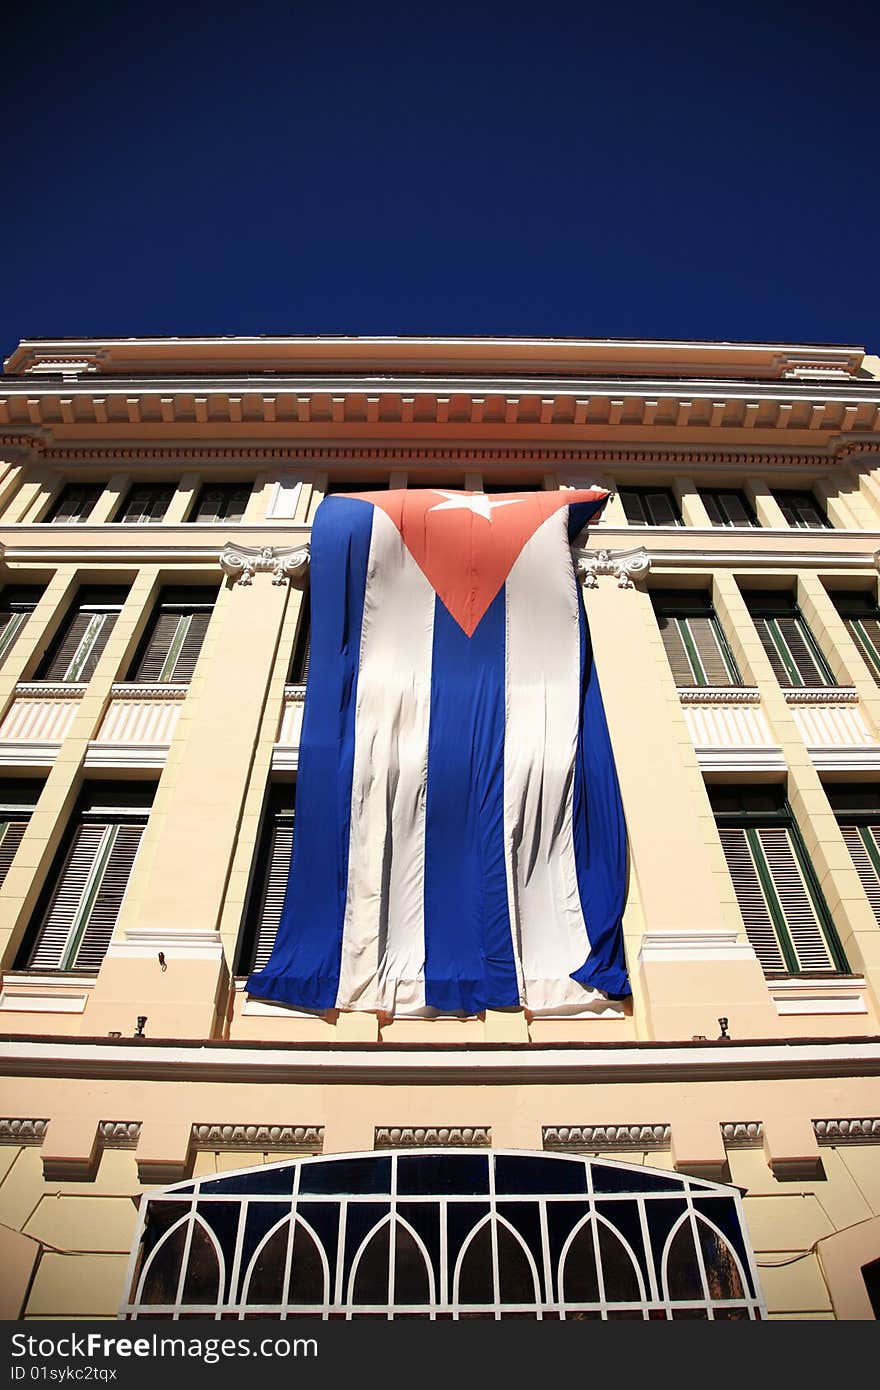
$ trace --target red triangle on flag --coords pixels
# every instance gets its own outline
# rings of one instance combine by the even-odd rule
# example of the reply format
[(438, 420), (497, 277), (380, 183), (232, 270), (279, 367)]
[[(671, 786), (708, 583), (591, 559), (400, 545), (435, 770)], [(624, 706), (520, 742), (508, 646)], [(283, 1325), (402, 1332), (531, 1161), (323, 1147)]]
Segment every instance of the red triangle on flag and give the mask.
[(568, 505), (606, 499), (609, 494), (602, 488), (561, 491), (541, 491), (502, 495), (423, 488), (348, 494), (378, 506), (397, 527), (406, 547), (454, 619), (470, 637), (504, 583), (526, 542), (549, 517)]

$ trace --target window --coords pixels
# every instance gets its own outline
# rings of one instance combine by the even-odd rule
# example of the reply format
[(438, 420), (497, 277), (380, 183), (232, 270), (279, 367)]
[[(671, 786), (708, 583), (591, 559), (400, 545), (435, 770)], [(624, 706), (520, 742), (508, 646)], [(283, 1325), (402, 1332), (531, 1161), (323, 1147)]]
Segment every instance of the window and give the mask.
[(213, 588), (170, 588), (162, 590), (129, 679), (141, 683), (184, 683), (190, 681), (205, 637), (217, 595)]
[(35, 914), (35, 926), (26, 943), (20, 968), (39, 970), (68, 970), (97, 971), (104, 957), (116, 924), (153, 798), (153, 787), (139, 783), (130, 786), (109, 782), (86, 786)]
[(779, 787), (711, 787), (709, 793), (721, 841), (748, 937), (766, 974), (845, 971), (847, 967), (831, 918), (784, 794)]
[(175, 490), (172, 484), (137, 484), (130, 490), (121, 513), (117, 519), (124, 524), (149, 524), (161, 522), (164, 518)]
[(830, 528), (831, 524), (811, 491), (805, 491), (772, 489), (772, 494), (779, 505), (789, 526), (804, 529), (817, 529)]
[(877, 919), (880, 924), (880, 784), (829, 785), (825, 790), (863, 888)]
[(666, 488), (654, 489), (621, 487), (617, 491), (623, 504), (627, 522), (631, 525), (678, 526), (683, 524), (677, 502), (672, 491)]
[(80, 591), (66, 620), (39, 669), (38, 680), (62, 682), (85, 682), (91, 678), (125, 600), (126, 591), (118, 589), (87, 588)]
[(71, 483), (64, 486), (52, 504), (43, 521), (50, 523), (59, 524), (83, 523), (88, 520), (95, 504), (103, 491), (103, 484)]
[(782, 591), (754, 591), (745, 592), (744, 597), (777, 680), (784, 687), (811, 687), (834, 686), (836, 681), (792, 595)]
[(858, 591), (841, 591), (830, 594), (836, 609), (863, 656), (876, 682), (880, 685), (880, 609), (872, 592)]
[(737, 1189), (696, 1178), (620, 1162), (564, 1155), (463, 1149), (307, 1158), (189, 1181), (143, 1195), (131, 1284), (121, 1316), (132, 1319), (162, 1317), (462, 1319), (626, 1320), (755, 1320), (766, 1316)]
[(239, 972), (243, 974), (262, 969), (269, 959), (278, 929), (289, 874), (293, 844), (295, 785), (291, 782), (273, 784), (268, 796), (246, 918)]
[(329, 481), (325, 495), (372, 492), (382, 490), (387, 490), (389, 486), (389, 479), (387, 478), (376, 480), (362, 480), (357, 478), (345, 480), (335, 479)]
[(0, 786), (0, 886), (4, 882), (18, 847), (23, 837), (42, 787), (38, 784), (13, 782)]
[(742, 685), (742, 679), (715, 613), (709, 595), (705, 592), (686, 590), (653, 590), (651, 596), (659, 627), (676, 685), (680, 687)]
[(736, 489), (722, 489), (704, 490), (700, 489), (699, 493), (713, 525), (731, 527), (756, 527), (758, 523), (755, 513), (744, 492)]
[(37, 587), (21, 586), (7, 586), (0, 595), (0, 664), (15, 644), (19, 635), (42, 595), (43, 590)]
[(240, 521), (251, 494), (251, 483), (208, 483), (201, 488), (192, 512), (188, 518), (188, 522), (213, 523), (223, 521), (236, 522)]
[(311, 632), (310, 605), (307, 596), (303, 602), (293, 655), (289, 680), (290, 684), (303, 684), (307, 682), (310, 658), (310, 646)]

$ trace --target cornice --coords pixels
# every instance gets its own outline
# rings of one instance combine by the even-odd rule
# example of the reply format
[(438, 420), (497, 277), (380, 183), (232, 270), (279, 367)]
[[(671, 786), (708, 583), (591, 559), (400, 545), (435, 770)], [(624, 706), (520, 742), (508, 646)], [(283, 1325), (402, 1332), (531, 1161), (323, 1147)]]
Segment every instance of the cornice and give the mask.
[(880, 1075), (880, 1038), (818, 1040), (657, 1044), (524, 1045), (451, 1047), (387, 1045), (373, 1049), (359, 1045), (319, 1044), (294, 1046), (198, 1042), (190, 1045), (149, 1039), (49, 1039), (37, 1037), (0, 1037), (0, 1072), (7, 1075), (113, 1080), (193, 1080), (226, 1083), (263, 1081), (284, 1084), (364, 1084), (449, 1085), (583, 1083), (637, 1081), (677, 1085), (687, 1080), (810, 1079)]

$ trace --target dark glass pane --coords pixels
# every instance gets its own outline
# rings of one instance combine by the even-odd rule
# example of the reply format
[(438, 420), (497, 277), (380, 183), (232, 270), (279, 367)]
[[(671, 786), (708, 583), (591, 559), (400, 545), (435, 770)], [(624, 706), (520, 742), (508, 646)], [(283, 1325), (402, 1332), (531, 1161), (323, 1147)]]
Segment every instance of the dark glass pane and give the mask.
[(643, 1297), (638, 1281), (634, 1264), (620, 1238), (603, 1223), (599, 1221), (598, 1226), (599, 1245), (606, 1299), (609, 1302), (630, 1302), (639, 1300)]
[(438, 1195), (453, 1194), (474, 1195), (488, 1192), (488, 1154), (451, 1154), (401, 1155), (398, 1160), (398, 1173), (397, 1186), (399, 1195)]
[(424, 1255), (410, 1232), (401, 1223), (395, 1222), (395, 1255), (394, 1300), (395, 1304), (428, 1304), (430, 1300), (429, 1272)]
[(599, 1299), (599, 1288), (593, 1238), (593, 1221), (587, 1221), (576, 1234), (567, 1252), (563, 1269), (561, 1273), (561, 1291), (562, 1301), (569, 1303), (596, 1303)]
[(390, 1235), (389, 1224), (386, 1222), (370, 1240), (357, 1265), (351, 1302), (358, 1304), (382, 1305), (388, 1303)]
[(645, 1320), (643, 1311), (635, 1309), (628, 1309), (626, 1310), (609, 1310), (607, 1313), (607, 1320), (638, 1320), (640, 1321)]
[(548, 1202), (547, 1207), (548, 1229), (548, 1240), (552, 1268), (556, 1268), (566, 1241), (574, 1228), (586, 1213), (587, 1209), (586, 1203), (570, 1202), (560, 1203)]
[(644, 1204), (649, 1232), (655, 1273), (659, 1287), (662, 1283), (661, 1268), (662, 1256), (670, 1233), (682, 1213), (686, 1209), (684, 1201), (649, 1201)]
[(213, 1242), (201, 1223), (196, 1221), (193, 1227), (192, 1237), (182, 1297), (184, 1303), (212, 1303), (219, 1301), (220, 1289), (220, 1270), (217, 1252)]
[(673, 1238), (668, 1258), (667, 1269), (667, 1282), (668, 1294), (671, 1299), (683, 1300), (704, 1297), (690, 1220), (685, 1219)]
[(750, 1314), (748, 1308), (724, 1308), (714, 1310), (714, 1320), (750, 1320)]
[(703, 1221), (698, 1219), (697, 1226), (710, 1298), (722, 1300), (745, 1297), (745, 1293), (731, 1248), (723, 1238)]
[(598, 1311), (572, 1311), (570, 1310), (566, 1312), (566, 1321), (595, 1320), (602, 1320), (602, 1314)]
[(458, 1295), (458, 1303), (494, 1304), (495, 1300), (493, 1281), (491, 1228), (488, 1220), (468, 1244), (459, 1274)]
[(347, 1207), (345, 1233), (344, 1272), (344, 1284), (347, 1285), (356, 1255), (365, 1239), (388, 1213), (389, 1208), (387, 1203), (374, 1203), (350, 1203)]
[(288, 1301), (292, 1304), (320, 1304), (324, 1302), (326, 1285), (324, 1268), (320, 1252), (311, 1233), (304, 1228), (301, 1223), (297, 1223), (294, 1234), (294, 1241), (288, 1293)]
[[(739, 1257), (743, 1267), (748, 1269), (748, 1260), (747, 1249), (733, 1197), (720, 1196), (716, 1198), (709, 1197), (705, 1198), (694, 1197), (694, 1207), (698, 1212), (708, 1217), (711, 1222), (719, 1228), (723, 1236)], [(754, 1294), (754, 1289), (749, 1289), (750, 1293)]]
[(708, 1312), (703, 1308), (673, 1308), (671, 1315), (673, 1320), (708, 1320)]
[(300, 1188), (301, 1193), (328, 1194), (343, 1194), (390, 1193), (390, 1158), (384, 1157), (332, 1160), (302, 1165)]
[(586, 1194), (585, 1166), (583, 1160), (572, 1160), (567, 1158), (497, 1155), (495, 1159), (496, 1191), (500, 1194)]
[(296, 1166), (292, 1164), (278, 1168), (270, 1165), (239, 1174), (201, 1180), (201, 1191), (210, 1194), (228, 1193), (232, 1197), (243, 1195), (284, 1195), (292, 1192), (296, 1170)]
[(301, 1202), (297, 1206), (298, 1212), (314, 1231), (326, 1254), (331, 1272), (335, 1269), (339, 1234), (339, 1222), (341, 1209), (337, 1204), (325, 1203)]
[(471, 1233), (489, 1210), (488, 1206), (481, 1203), (450, 1203), (447, 1207), (447, 1257), (451, 1276), (458, 1254), (466, 1243)]
[(245, 1301), (250, 1304), (271, 1305), (280, 1305), (282, 1301), (284, 1273), (289, 1232), (289, 1222), (285, 1222), (267, 1241), (258, 1254), (250, 1278)]
[(499, 1203), (497, 1210), (499, 1214), (504, 1217), (523, 1239), (533, 1258), (537, 1269), (541, 1271), (543, 1267), (543, 1248), (538, 1204), (533, 1202)]
[(231, 1272), (240, 1217), (242, 1209), (240, 1202), (205, 1202), (197, 1205), (197, 1210), (200, 1217), (213, 1232), (224, 1257), (227, 1277)]
[(644, 1169), (626, 1170), (594, 1160), (591, 1164), (594, 1192), (633, 1192), (644, 1193), (658, 1191), (683, 1191), (683, 1181), (671, 1175), (667, 1177)]
[(618, 1201), (614, 1202), (597, 1203), (597, 1210), (619, 1234), (633, 1252), (647, 1288), (648, 1284), (648, 1271), (645, 1256), (642, 1232), (637, 1201)]
[[(248, 1203), (247, 1212), (247, 1219), (242, 1241), (241, 1258), (241, 1267), (243, 1271), (247, 1269), (253, 1255), (271, 1229), (284, 1217), (290, 1215), (290, 1205), (272, 1202)], [(205, 1218), (210, 1222), (210, 1204), (204, 1203)], [(226, 1249), (225, 1244), (221, 1243), (225, 1253)]]
[(186, 1225), (184, 1221), (164, 1242), (157, 1251), (148, 1270), (140, 1298), (141, 1302), (149, 1304), (172, 1304), (176, 1302), (178, 1283), (186, 1236)]
[(439, 1218), (439, 1207), (432, 1203), (401, 1203), (398, 1207), (399, 1216), (410, 1225), (420, 1238), (428, 1252), (433, 1267), (436, 1287), (439, 1287), (440, 1259)]
[(880, 1258), (862, 1266), (861, 1272), (875, 1319), (880, 1319)]
[(540, 1301), (540, 1296), (526, 1253), (517, 1237), (502, 1222), (496, 1222), (499, 1271), (499, 1286), (501, 1302), (509, 1303), (530, 1303)]

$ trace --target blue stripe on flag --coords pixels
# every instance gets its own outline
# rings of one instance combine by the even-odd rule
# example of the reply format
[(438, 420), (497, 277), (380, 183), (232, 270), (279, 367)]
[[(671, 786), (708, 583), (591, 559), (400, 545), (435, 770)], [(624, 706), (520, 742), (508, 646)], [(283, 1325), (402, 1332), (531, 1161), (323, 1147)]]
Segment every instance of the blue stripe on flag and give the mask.
[(275, 946), (265, 969), (248, 980), (247, 990), (256, 996), (318, 1010), (333, 1008), (337, 999), (347, 886), (357, 687), (365, 588), (374, 513), (371, 503), (340, 496), (323, 501), (316, 514), (312, 534), (310, 594), (311, 610), (311, 656), (298, 765), (296, 825), (290, 875)]
[(573, 823), (576, 870), (581, 904), (590, 944), (589, 958), (571, 977), (588, 988), (599, 989), (616, 998), (631, 994), (624, 957), (622, 918), (626, 897), (627, 865), (626, 830), (616, 770), (581, 592), (578, 585), (582, 714), (579, 727), (573, 802)]
[(486, 1008), (518, 1005), (519, 993), (511, 936), (504, 848), (505, 611), (505, 595), (503, 587), (469, 639), (438, 597), (435, 606), (425, 839), (425, 1004), (443, 1011), (478, 1012)]

